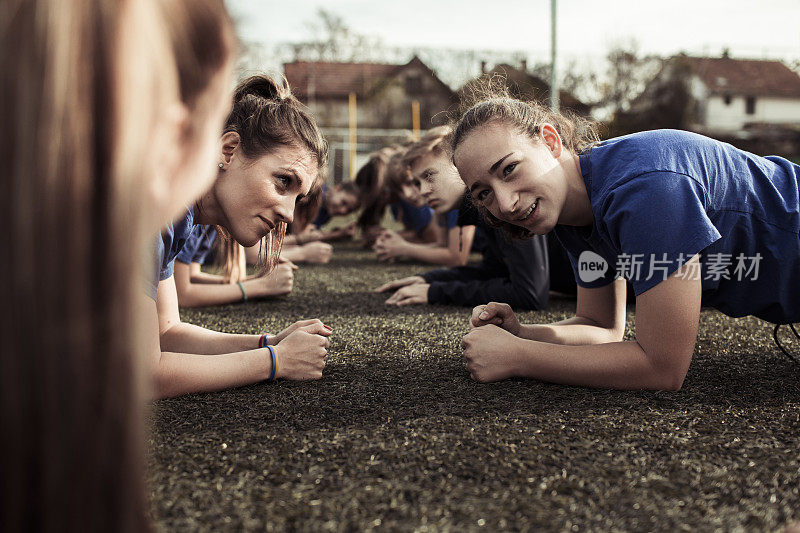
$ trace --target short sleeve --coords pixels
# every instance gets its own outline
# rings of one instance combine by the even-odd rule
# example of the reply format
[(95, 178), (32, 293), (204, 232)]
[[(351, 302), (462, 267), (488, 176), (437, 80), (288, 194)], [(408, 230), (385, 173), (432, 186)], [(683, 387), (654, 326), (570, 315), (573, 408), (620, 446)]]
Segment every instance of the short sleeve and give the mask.
[(448, 230), (453, 228), (458, 225), (459, 215), (459, 209), (453, 209), (445, 214), (439, 221), (439, 226), (447, 228)]
[[(596, 231), (589, 232), (587, 228), (557, 225), (552, 232), (562, 246), (572, 272), (572, 276), (578, 286), (586, 288), (599, 288), (613, 283), (618, 277), (614, 267), (616, 263), (617, 253)], [(569, 276), (563, 272), (553, 272), (560, 280)], [(561, 269), (568, 268), (563, 260), (560, 265)]]
[(213, 227), (197, 225), (193, 228), (192, 232), (175, 258), (178, 261), (185, 264), (190, 264), (193, 262), (204, 264), (214, 242), (216, 236), (216, 232)]
[(428, 227), (433, 217), (433, 210), (426, 205), (424, 206), (418, 207), (406, 202), (401, 201), (400, 206), (402, 210), (402, 222), (405, 227), (414, 231), (419, 234)]
[(595, 217), (599, 216), (598, 229), (617, 252), (616, 262), (614, 266), (615, 273), (630, 280), (637, 296), (645, 292), (674, 273), (681, 265), (719, 239), (721, 235), (707, 214), (708, 197), (702, 185), (689, 176), (672, 172), (650, 172), (635, 177), (618, 185), (604, 195), (601, 202), (595, 205)]

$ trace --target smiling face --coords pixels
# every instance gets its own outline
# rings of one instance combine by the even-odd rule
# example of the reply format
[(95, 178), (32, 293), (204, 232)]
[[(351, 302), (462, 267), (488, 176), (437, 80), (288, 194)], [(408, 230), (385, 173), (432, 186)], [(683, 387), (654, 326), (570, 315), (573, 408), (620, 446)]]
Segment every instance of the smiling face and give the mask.
[(443, 214), (457, 207), (465, 189), (464, 184), (459, 175), (457, 170), (444, 151), (432, 151), (414, 161), (410, 168), (411, 175), (419, 184), (419, 193), (427, 204), (438, 214)]
[(562, 154), (561, 143), (557, 133), (549, 126), (543, 127), (537, 138), (533, 139), (513, 127), (501, 122), (492, 122), (476, 128), (465, 137), (455, 150), (454, 159), (457, 168), (476, 203), (501, 221), (522, 227), (536, 234), (546, 234), (557, 224), (564, 208), (569, 188), (566, 174), (559, 158)]
[[(214, 196), (219, 207), (220, 223), (236, 241), (246, 247), (254, 245), (280, 222), (292, 223), (296, 203), (308, 194), (318, 173), (317, 162), (308, 149), (292, 145), (284, 145), (254, 160), (244, 158), (239, 148), (234, 150), (224, 171), (220, 172), (214, 187)], [(226, 146), (223, 136), (223, 152)]]

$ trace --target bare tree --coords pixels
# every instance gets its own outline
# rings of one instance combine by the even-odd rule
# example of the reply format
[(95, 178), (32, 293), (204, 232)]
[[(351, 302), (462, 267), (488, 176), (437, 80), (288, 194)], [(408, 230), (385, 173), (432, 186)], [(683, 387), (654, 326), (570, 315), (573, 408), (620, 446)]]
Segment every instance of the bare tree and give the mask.
[(606, 57), (607, 68), (603, 79), (598, 88), (600, 93), (600, 104), (609, 108), (612, 113), (629, 110), (631, 101), (643, 91), (645, 86), (657, 72), (661, 64), (661, 59), (653, 55), (642, 56), (639, 50), (639, 45), (634, 39), (629, 42), (616, 45), (610, 49)]
[(290, 43), (295, 60), (305, 60), (337, 62), (342, 61), (362, 61), (371, 59), (382, 52), (383, 46), (381, 39), (376, 36), (371, 36), (354, 31), (347, 25), (342, 17), (331, 11), (320, 7), (314, 20), (307, 22), (306, 26), (311, 36), (310, 40), (302, 42)]

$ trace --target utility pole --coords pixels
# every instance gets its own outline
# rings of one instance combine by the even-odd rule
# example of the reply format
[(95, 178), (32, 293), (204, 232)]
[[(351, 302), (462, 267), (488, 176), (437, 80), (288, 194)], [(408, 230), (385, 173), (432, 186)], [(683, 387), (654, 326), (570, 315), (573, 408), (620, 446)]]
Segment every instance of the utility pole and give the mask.
[(551, 0), (551, 69), (550, 92), (550, 105), (552, 111), (559, 111), (559, 88), (557, 66), (557, 0)]

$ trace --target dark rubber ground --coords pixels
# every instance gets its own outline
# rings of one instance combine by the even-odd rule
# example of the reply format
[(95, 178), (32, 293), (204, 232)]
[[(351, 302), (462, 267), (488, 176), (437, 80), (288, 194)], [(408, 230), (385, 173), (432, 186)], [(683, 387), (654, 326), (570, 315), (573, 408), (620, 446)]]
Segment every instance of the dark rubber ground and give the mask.
[[(711, 310), (702, 313), (696, 354), (681, 392), (625, 392), (572, 388), (518, 379), (484, 386), (469, 380), (460, 353), (460, 338), (467, 330), (468, 309), (442, 306), (384, 307), (384, 297), (369, 290), (389, 279), (421, 272), (422, 265), (379, 265), (371, 252), (340, 244), (330, 265), (302, 267), (297, 274), (294, 294), (286, 300), (182, 311), (183, 320), (226, 331), (248, 333), (275, 332), (296, 320), (316, 316), (335, 328), (324, 378), (319, 382), (262, 384), (215, 394), (203, 394), (156, 402), (153, 407), (149, 478), (154, 520), (165, 530), (416, 531), (530, 530), (553, 531), (778, 531), (800, 516), (800, 371), (773, 344), (769, 325), (756, 319), (731, 319)], [(546, 312), (522, 313), (526, 321), (550, 321), (571, 315), (575, 301), (557, 298)], [(797, 354), (800, 346), (784, 337)]]

